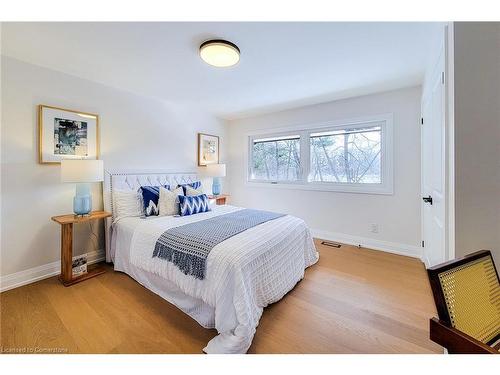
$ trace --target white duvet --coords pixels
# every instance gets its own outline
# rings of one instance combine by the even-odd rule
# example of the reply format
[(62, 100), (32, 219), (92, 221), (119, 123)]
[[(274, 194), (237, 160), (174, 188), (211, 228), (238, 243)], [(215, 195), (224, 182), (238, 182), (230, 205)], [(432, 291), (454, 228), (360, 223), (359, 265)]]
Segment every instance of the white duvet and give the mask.
[(130, 262), (137, 267), (168, 280), (189, 296), (201, 300), (214, 309), (213, 320), (208, 326), (216, 328), (219, 334), (209, 342), (203, 350), (207, 353), (246, 353), (251, 343), (264, 307), (279, 300), (303, 278), (305, 268), (317, 262), (318, 256), (310, 232), (304, 221), (292, 216), (284, 216), (249, 229), (224, 241), (213, 248), (207, 259), (206, 277), (203, 281), (184, 274), (171, 262), (152, 256), (156, 241), (166, 229), (236, 211), (242, 209), (231, 206), (214, 206), (212, 211), (206, 213), (183, 217), (162, 217), (141, 220), (133, 232), (130, 249)]

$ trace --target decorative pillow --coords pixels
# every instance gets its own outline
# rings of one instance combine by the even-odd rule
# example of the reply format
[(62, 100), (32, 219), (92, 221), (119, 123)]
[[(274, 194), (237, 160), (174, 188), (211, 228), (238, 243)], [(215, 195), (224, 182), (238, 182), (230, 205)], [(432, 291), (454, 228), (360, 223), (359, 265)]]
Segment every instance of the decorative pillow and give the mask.
[(184, 195), (189, 196), (195, 196), (204, 194), (204, 192), (200, 189), (195, 189), (189, 186), (186, 186), (184, 187), (185, 193)]
[[(158, 206), (159, 194), (159, 190), (160, 186), (140, 186), (139, 190), (142, 196), (144, 211), (146, 217), (151, 216), (157, 216), (159, 212)], [(164, 185), (163, 188), (169, 189), (169, 185)]]
[(172, 191), (169, 190), (162, 187), (160, 187), (159, 192), (159, 199), (158, 204), (159, 212), (159, 216), (164, 216), (179, 215), (179, 200), (178, 196), (183, 196), (183, 189), (180, 187)]
[(113, 207), (114, 219), (115, 221), (122, 218), (127, 217), (136, 217), (144, 215), (143, 209), (141, 201), (141, 197), (137, 191), (122, 190), (113, 190)]
[(195, 182), (184, 184), (179, 184), (178, 187), (182, 187), (184, 191), (184, 195), (187, 195), (186, 188), (189, 187), (193, 188), (194, 189), (200, 189), (201, 187), (201, 181), (195, 181)]
[(206, 212), (210, 211), (208, 196), (205, 194), (194, 196), (179, 196), (180, 208), (180, 215), (183, 216), (191, 215), (199, 213)]

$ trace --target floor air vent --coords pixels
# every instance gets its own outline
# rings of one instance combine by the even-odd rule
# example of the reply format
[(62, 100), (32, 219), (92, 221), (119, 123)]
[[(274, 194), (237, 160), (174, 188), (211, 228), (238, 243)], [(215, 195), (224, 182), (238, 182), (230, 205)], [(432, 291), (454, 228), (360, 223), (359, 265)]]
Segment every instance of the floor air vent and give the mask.
[(321, 244), (324, 245), (332, 247), (339, 248), (341, 247), (341, 244), (334, 242), (326, 241), (322, 241)]

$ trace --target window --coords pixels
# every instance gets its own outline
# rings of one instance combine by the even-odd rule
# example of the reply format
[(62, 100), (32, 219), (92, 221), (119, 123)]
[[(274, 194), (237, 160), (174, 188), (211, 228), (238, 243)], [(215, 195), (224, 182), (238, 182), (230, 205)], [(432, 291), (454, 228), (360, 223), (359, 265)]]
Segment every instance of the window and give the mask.
[(386, 115), (364, 121), (325, 124), (297, 129), (283, 130), (277, 133), (253, 135), (249, 136), (248, 163), (248, 183), (267, 186), (271, 183), (277, 186), (304, 189), (388, 194), (392, 194), (392, 116)]
[(372, 128), (358, 129), (344, 129), (310, 134), (310, 148), (311, 168), (309, 177), (309, 181), (363, 184), (366, 183), (381, 183), (381, 126), (370, 127)]
[(259, 139), (254, 139), (252, 147), (252, 172), (251, 179), (255, 180), (270, 181), (296, 181), (300, 179), (300, 135), (289, 135), (291, 136)]

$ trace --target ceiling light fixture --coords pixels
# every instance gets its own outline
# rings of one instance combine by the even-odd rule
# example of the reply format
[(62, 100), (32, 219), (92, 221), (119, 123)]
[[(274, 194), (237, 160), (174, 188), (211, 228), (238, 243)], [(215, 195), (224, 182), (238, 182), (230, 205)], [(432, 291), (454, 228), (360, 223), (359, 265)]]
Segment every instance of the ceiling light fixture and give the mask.
[(228, 41), (224, 40), (216, 39), (218, 40), (209, 40), (205, 42), (200, 45), (200, 56), (204, 61), (210, 65), (218, 67), (229, 67), (237, 64), (240, 58), (240, 51), (238, 47), (234, 44)]

